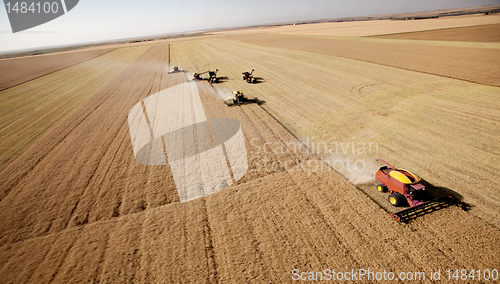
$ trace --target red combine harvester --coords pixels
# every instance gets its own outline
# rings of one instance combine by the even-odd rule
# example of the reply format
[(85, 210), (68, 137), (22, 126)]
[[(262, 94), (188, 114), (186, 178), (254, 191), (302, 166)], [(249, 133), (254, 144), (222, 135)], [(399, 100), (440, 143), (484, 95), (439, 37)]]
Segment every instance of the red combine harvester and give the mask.
[(427, 213), (459, 203), (455, 198), (449, 195), (447, 196), (428, 200), (425, 187), (421, 182), (421, 178), (413, 174), (406, 170), (396, 168), (381, 159), (376, 160), (386, 164), (376, 172), (375, 177), (380, 183), (377, 187), (378, 192), (390, 192), (388, 199), (393, 206), (399, 207), (407, 202), (410, 208), (397, 212), (390, 215), (399, 222), (405, 222)]

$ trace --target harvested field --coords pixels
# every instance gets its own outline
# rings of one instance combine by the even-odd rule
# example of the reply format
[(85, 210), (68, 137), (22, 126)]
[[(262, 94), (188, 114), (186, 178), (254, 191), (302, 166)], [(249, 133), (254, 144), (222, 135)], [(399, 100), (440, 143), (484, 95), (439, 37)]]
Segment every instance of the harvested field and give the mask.
[[(138, 47), (136, 48), (126, 48), (114, 51), (98, 57), (44, 76), (29, 83), (19, 85), (0, 92), (0, 135), (2, 139), (0, 143), (0, 169), (4, 169), (7, 164), (30, 146), (47, 130), (59, 122), (63, 118), (92, 96), (94, 92), (134, 60), (148, 48), (146, 47)], [(55, 59), (55, 63), (60, 59), (58, 54)], [(19, 58), (20, 62), (25, 62), (25, 58)]]
[(411, 32), (471, 26), (494, 24), (500, 23), (500, 15), (470, 15), (466, 16), (446, 17), (434, 19), (398, 21), (390, 20), (364, 21), (325, 23), (271, 27), (249, 28), (250, 29), (223, 31), (215, 33), (217, 34), (247, 34), (262, 33), (273, 34), (329, 36), (352, 37), (358, 37)]
[[(445, 283), (447, 269), (498, 269), (500, 250), (498, 157), (499, 88), (316, 52), (259, 45), (229, 38), (195, 39), (120, 49), (1, 92), (2, 104), (8, 106), (0, 117), (5, 118), (19, 107), (17, 88), (31, 90), (65, 78), (88, 87), (72, 90), (81, 100), (71, 99), (45, 111), (52, 120), (25, 149), (12, 155), (0, 173), (0, 272), (4, 283), (220, 283), (292, 283), (292, 270), (322, 272), (326, 269), (345, 271), (368, 269), (373, 272), (394, 272), (398, 278), (401, 272), (423, 272), (427, 283), (438, 268)], [(215, 193), (188, 201), (181, 198), (169, 145), (163, 145), (162, 162), (155, 165), (138, 163), (134, 125), (145, 125), (142, 120), (130, 119), (130, 111), (140, 105), (153, 139), (165, 131), (179, 133), (184, 137), (206, 132), (204, 126), (196, 129), (186, 127), (219, 118), (236, 120), (241, 125), (249, 168), (245, 175)], [(355, 186), (320, 160), (324, 158), (307, 138), (315, 138), (317, 142), (376, 142), (377, 152), (364, 154), (367, 161), (373, 161), (375, 154), (417, 173), (434, 185), (456, 192), (475, 207), (468, 213), (454, 206), (414, 219), (405, 228), (396, 222), (378, 205), (379, 201)], [(167, 73), (173, 64), (192, 72), (219, 68), (222, 83), (212, 86), (206, 81), (186, 83), (186, 73)], [(265, 102), (260, 106), (255, 104), (227, 107), (221, 98), (236, 88)], [(246, 84), (239, 75), (255, 67), (258, 84)], [(43, 92), (32, 91), (24, 99), (33, 107)], [(33, 131), (30, 123), (13, 127), (10, 131)], [(178, 149), (182, 157), (191, 156), (188, 147)], [(111, 71), (98, 60), (107, 56)], [(219, 145), (216, 136), (212, 136), (213, 150)], [(53, 111), (65, 107), (67, 111), (62, 115)], [(71, 71), (86, 75), (78, 78)], [(181, 116), (172, 115), (182, 108)]]
[(0, 59), (0, 91), (25, 82), (54, 72), (82, 62), (102, 55), (111, 51), (108, 49), (100, 50), (96, 50), (66, 53), (46, 56), (46, 55), (23, 57), (24, 58), (4, 59)]
[(485, 25), (465, 27), (441, 29), (437, 30), (402, 33), (373, 36), (377, 38), (390, 39), (421, 40), (453, 41), (489, 42), (500, 42), (500, 24), (491, 24), (489, 25)]

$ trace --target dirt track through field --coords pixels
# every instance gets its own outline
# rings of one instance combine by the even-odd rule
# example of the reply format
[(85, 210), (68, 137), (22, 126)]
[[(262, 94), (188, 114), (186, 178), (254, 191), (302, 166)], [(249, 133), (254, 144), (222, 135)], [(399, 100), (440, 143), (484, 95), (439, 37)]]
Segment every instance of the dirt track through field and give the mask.
[[(327, 167), (316, 169), (321, 163), (309, 153), (298, 151), (290, 146), (299, 141), (256, 104), (230, 108), (224, 105), (214, 89), (205, 81), (197, 84), (206, 118), (231, 118), (241, 123), (246, 143), (249, 165), (248, 173), (234, 184), (216, 193), (181, 204), (169, 166), (147, 166), (136, 162), (128, 128), (127, 113), (136, 103), (148, 96), (186, 81), (184, 74), (168, 74), (165, 45), (151, 47), (126, 68), (116, 75), (2, 171), (0, 211), (0, 273), (5, 283), (72, 283), (95, 282), (105, 283), (218, 282), (270, 282), (279, 283), (292, 282), (292, 270), (309, 271), (367, 269), (374, 271), (426, 271), (428, 280), (430, 269), (497, 269), (500, 244), (500, 231), (455, 206), (424, 216), (404, 228), (350, 183)], [(276, 161), (287, 162), (288, 168), (277, 167)], [(281, 151), (280, 145), (289, 145), (286, 151)]]

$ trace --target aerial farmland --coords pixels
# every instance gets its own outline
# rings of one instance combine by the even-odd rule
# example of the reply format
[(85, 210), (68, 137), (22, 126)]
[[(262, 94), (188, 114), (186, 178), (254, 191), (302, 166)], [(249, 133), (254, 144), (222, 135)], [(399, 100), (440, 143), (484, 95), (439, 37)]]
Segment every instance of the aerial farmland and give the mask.
[[(38, 55), (0, 59), (0, 283), (286, 283), (294, 281), (328, 276), (325, 271), (372, 271), (375, 278), (357, 276), (363, 282), (378, 282), (377, 273), (390, 272), (403, 284), (402, 275), (423, 282), (453, 282), (453, 272), (466, 270), (485, 283), (495, 283), (500, 265), (500, 15), (483, 14), (408, 21), (372, 21), (304, 24), (212, 31), (200, 36), (174, 38), (135, 43), (120, 43)], [(400, 223), (390, 215), (409, 206), (395, 207), (388, 202), (388, 193), (377, 192), (375, 174), (382, 165), (377, 157), (419, 175), (434, 195), (452, 195), (456, 203)], [(228, 106), (236, 89), (258, 102)], [(217, 82), (209, 83), (207, 73), (195, 81), (192, 74), (217, 69)], [(253, 71), (254, 84), (242, 79), (242, 73)]]

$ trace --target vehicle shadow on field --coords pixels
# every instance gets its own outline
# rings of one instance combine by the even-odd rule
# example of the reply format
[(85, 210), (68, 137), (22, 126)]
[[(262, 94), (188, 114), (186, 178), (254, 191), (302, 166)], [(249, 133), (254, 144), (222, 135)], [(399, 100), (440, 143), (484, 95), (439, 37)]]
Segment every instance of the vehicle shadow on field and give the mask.
[(229, 80), (229, 77), (225, 76), (220, 76), (222, 77), (217, 77), (218, 83), (223, 83)]
[(253, 77), (254, 79), (254, 83), (252, 84), (258, 84), (266, 82), (262, 77)]
[(461, 205), (462, 209), (466, 211), (470, 210), (470, 209), (474, 206), (463, 201), (463, 196), (459, 193), (453, 190), (446, 187), (439, 187), (432, 184), (424, 179), (421, 179), (421, 183), (426, 187), (426, 190), (428, 194), (432, 198), (437, 198), (447, 196), (451, 196), (457, 200)]

